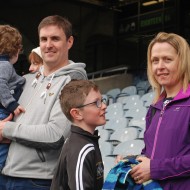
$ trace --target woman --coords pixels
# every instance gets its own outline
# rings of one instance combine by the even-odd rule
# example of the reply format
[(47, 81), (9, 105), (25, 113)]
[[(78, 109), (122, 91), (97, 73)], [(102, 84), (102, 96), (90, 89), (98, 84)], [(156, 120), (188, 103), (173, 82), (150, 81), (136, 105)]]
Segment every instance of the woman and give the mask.
[(154, 102), (149, 109), (146, 118), (146, 129), (144, 135), (145, 147), (141, 153), (145, 156), (141, 156), (137, 159), (141, 162), (131, 170), (131, 175), (136, 183), (140, 184), (150, 179), (157, 180), (164, 190), (183, 190), (190, 189), (190, 84), (189, 86), (190, 78), (190, 51), (189, 46), (185, 39), (176, 34), (161, 32), (150, 42), (147, 55), (148, 61), (148, 75), (149, 81), (155, 91), (155, 97)]
[(41, 53), (40, 47), (38, 47), (33, 49), (32, 49), (31, 53), (29, 55), (29, 60), (30, 64), (29, 71), (32, 73), (34, 73), (40, 70), (38, 69), (43, 65), (43, 61)]

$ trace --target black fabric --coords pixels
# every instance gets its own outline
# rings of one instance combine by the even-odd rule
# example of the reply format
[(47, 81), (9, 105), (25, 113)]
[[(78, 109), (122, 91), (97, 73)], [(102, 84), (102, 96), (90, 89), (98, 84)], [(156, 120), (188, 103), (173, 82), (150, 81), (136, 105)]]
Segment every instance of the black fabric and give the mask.
[[(66, 141), (63, 147), (58, 163), (54, 177), (52, 181), (51, 190), (76, 190), (77, 185), (82, 183), (84, 188), (86, 190), (101, 190), (103, 185), (103, 166), (101, 154), (98, 143), (99, 136), (98, 138), (97, 134), (97, 130), (94, 135), (93, 135), (76, 126), (71, 126), (71, 135)], [(79, 168), (81, 169), (82, 173), (78, 179), (77, 176)], [(84, 151), (92, 149), (90, 151)], [(76, 178), (79, 180), (76, 182)], [(80, 186), (78, 190), (81, 190)], [(82, 159), (80, 159), (80, 155)], [(82, 182), (81, 181), (82, 178)]]

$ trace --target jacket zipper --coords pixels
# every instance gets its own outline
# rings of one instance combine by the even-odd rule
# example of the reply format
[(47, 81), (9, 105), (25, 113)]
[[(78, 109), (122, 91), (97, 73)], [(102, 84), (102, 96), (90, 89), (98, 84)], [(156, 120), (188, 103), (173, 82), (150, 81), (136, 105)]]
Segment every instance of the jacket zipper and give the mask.
[(151, 160), (152, 159), (154, 158), (155, 150), (157, 142), (158, 134), (160, 127), (164, 112), (165, 112), (166, 106), (169, 106), (167, 105), (171, 102), (168, 102), (164, 107), (163, 105), (163, 109), (161, 111), (159, 119), (156, 130), (155, 138), (154, 141), (153, 148), (151, 156)]
[(155, 149), (156, 147), (158, 134), (162, 119), (166, 106), (164, 106), (164, 107), (161, 111), (159, 119), (156, 130), (155, 138), (154, 139), (153, 148), (151, 156), (151, 159), (153, 159), (155, 153)]

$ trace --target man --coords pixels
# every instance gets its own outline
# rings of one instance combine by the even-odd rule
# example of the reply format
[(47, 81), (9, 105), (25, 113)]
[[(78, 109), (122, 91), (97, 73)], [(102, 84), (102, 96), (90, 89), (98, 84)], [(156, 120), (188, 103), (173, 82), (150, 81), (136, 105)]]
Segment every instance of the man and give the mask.
[(72, 25), (68, 20), (58, 15), (48, 16), (41, 21), (38, 28), (40, 47), (44, 64), (41, 71), (36, 74), (29, 74), (25, 76), (26, 80), (23, 92), (20, 98), (19, 103), (24, 106), (26, 111), (18, 117), (15, 117), (13, 122), (9, 121), (0, 122), (0, 140), (6, 141), (6, 139), (12, 140), (6, 164), (0, 176), (0, 190), (7, 190), (11, 189), (20, 190), (49, 190), (55, 167), (57, 161), (63, 144), (68, 135), (70, 128), (70, 123), (62, 113), (59, 101), (59, 95), (64, 85), (65, 85), (72, 79), (87, 79), (85, 69), (85, 64), (81, 63), (75, 63), (69, 60), (68, 57), (69, 49), (73, 46)]

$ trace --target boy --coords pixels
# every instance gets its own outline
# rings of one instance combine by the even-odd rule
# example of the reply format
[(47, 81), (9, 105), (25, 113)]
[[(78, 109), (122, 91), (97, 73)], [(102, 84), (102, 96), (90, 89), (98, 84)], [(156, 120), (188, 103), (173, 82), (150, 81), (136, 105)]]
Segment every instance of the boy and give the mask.
[(71, 135), (65, 143), (61, 154), (59, 160), (53, 179), (51, 187), (51, 190), (79, 190), (83, 189), (98, 190), (102, 189), (103, 183), (103, 174), (104, 172), (101, 154), (98, 143), (99, 136), (97, 134), (98, 131), (95, 131), (95, 127), (106, 124), (105, 114), (106, 106), (105, 101), (102, 97), (98, 88), (93, 82), (85, 80), (73, 80), (65, 86), (61, 92), (60, 98), (60, 102), (61, 106), (63, 112), (66, 116), (73, 124), (71, 128)]
[[(24, 112), (24, 108), (20, 105), (19, 105), (17, 101), (22, 91), (22, 88), (25, 82), (25, 79), (17, 74), (13, 66), (17, 61), (18, 60), (18, 56), (22, 48), (22, 37), (19, 31), (15, 28), (9, 25), (0, 25), (0, 40), (1, 38), (0, 45), (0, 120), (2, 120), (9, 116), (10, 113), (13, 113), (14, 115), (18, 115), (23, 112)], [(8, 151), (9, 144), (5, 143), (1, 143), (0, 146), (0, 173), (5, 163)]]

